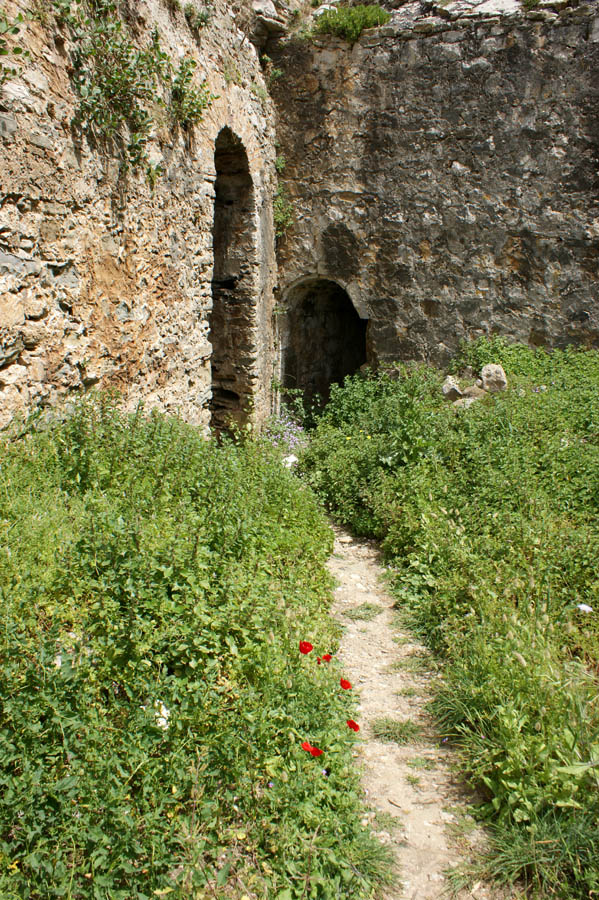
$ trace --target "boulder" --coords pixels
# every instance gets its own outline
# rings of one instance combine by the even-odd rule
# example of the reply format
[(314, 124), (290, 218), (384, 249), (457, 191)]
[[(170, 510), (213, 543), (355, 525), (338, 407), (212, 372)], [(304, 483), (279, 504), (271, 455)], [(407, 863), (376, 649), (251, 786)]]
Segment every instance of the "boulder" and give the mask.
[(502, 367), (496, 364), (487, 364), (482, 368), (481, 373), (482, 388), (486, 391), (493, 393), (503, 391), (508, 387), (506, 375)]
[(462, 396), (462, 392), (456, 379), (452, 376), (448, 374), (442, 386), (442, 392), (445, 399), (449, 401), (454, 401)]

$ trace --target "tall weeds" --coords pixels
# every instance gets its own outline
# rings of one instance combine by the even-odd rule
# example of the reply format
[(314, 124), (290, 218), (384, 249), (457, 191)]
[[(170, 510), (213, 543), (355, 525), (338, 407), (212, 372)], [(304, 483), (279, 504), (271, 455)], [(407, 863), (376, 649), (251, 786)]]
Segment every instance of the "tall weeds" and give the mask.
[[(318, 652), (334, 652), (336, 634), (326, 613), (331, 583), (323, 565), (331, 545), (331, 533), (312, 493), (287, 472), (276, 452), (257, 442), (216, 446), (179, 421), (152, 414), (123, 415), (113, 399), (104, 397), (77, 405), (63, 421), (29, 423), (20, 433), (8, 434), (0, 447), (0, 895), (7, 899), (69, 897), (141, 900), (151, 897), (308, 897), (369, 897), (385, 869), (384, 853), (361, 824), (361, 798), (346, 721), (352, 703), (340, 688), (337, 664), (322, 667), (298, 652), (298, 640), (309, 637)], [(318, 761), (301, 749), (307, 739), (325, 751)]]
[(366, 380), (356, 376), (334, 391), (303, 461), (307, 477), (341, 519), (359, 532), (377, 535), (396, 571), (394, 586), (398, 604), (409, 613), (413, 626), (448, 663), (434, 706), (442, 727), (459, 748), (465, 772), (486, 797), (480, 811), (493, 825), (497, 839), (488, 868), (508, 882), (521, 876), (546, 895), (586, 898), (599, 889), (599, 718), (597, 682), (599, 667), (599, 587), (596, 565), (599, 554), (599, 353), (570, 350), (550, 354), (492, 339), (467, 346), (453, 368), (503, 362), (511, 388), (461, 411), (441, 404), (438, 375), (426, 368), (405, 369), (397, 379), (384, 374)]

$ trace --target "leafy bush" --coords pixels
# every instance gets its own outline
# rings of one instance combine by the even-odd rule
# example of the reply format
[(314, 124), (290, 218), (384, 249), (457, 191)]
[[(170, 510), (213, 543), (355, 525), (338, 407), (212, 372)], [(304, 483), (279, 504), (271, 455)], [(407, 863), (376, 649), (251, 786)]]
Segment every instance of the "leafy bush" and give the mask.
[(319, 34), (333, 34), (346, 40), (351, 44), (355, 43), (364, 29), (385, 25), (391, 18), (390, 14), (375, 4), (365, 5), (361, 4), (353, 7), (339, 7), (333, 10), (327, 10), (318, 17), (313, 28), (313, 32)]
[[(453, 369), (499, 361), (506, 368), (511, 388), (461, 411), (441, 402), (437, 373), (404, 370), (396, 380), (385, 373), (369, 379), (353, 378), (334, 390), (302, 461), (307, 477), (338, 517), (357, 531), (379, 536), (396, 570), (394, 589), (415, 630), (448, 662), (443, 683), (434, 707), (447, 736), (458, 744), (466, 773), (486, 795), (480, 811), (494, 823), (496, 855), (489, 860), (489, 870), (509, 881), (521, 875), (547, 895), (584, 898), (599, 888), (597, 764), (599, 760), (599, 708), (595, 678), (599, 667), (599, 617), (596, 560), (599, 555), (599, 352), (570, 349), (546, 353), (491, 337), (464, 347)], [(580, 821), (589, 826), (581, 836)]]
[[(156, 896), (302, 897), (308, 882), (315, 897), (369, 897), (384, 868), (384, 853), (361, 824), (360, 790), (352, 755), (352, 735), (344, 724), (352, 708), (347, 692), (339, 690), (339, 666), (316, 666), (315, 653), (334, 650), (336, 635), (326, 611), (331, 584), (323, 564), (331, 547), (331, 533), (311, 493), (280, 465), (280, 455), (266, 444), (207, 443), (193, 428), (155, 414), (126, 416), (107, 397), (78, 405), (64, 421), (30, 426), (7, 436), (0, 448), (0, 594), (3, 602), (0, 660), (0, 893), (5, 898), (106, 897), (136, 900)], [(297, 642), (309, 636), (316, 649), (312, 656), (299, 653)], [(308, 739), (324, 751), (318, 761), (300, 745)]]
[(193, 84), (193, 74), (197, 64), (193, 59), (186, 57), (181, 62), (172, 82), (170, 109), (175, 120), (184, 128), (188, 129), (202, 121), (204, 111), (216, 97), (209, 90), (205, 80), (197, 88)]

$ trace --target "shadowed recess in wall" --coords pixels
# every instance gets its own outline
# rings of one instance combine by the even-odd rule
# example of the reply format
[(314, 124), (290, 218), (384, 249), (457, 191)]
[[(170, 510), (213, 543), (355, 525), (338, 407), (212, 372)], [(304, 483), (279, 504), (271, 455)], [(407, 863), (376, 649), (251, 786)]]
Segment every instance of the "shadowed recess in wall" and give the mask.
[(214, 264), (212, 286), (213, 309), (210, 318), (210, 329), (212, 380), (211, 425), (218, 431), (233, 423), (242, 424), (248, 419), (255, 377), (256, 347), (254, 341), (256, 237), (254, 192), (246, 152), (240, 139), (226, 126), (218, 135), (215, 146), (215, 164), (216, 174), (213, 241)]
[(307, 400), (319, 394), (324, 400), (328, 399), (331, 384), (343, 381), (344, 377), (354, 372), (367, 362), (366, 345), (366, 333), (367, 321), (359, 317), (346, 291), (333, 281), (314, 278), (302, 282), (289, 290), (286, 297), (287, 313), (283, 336), (282, 367), (284, 388), (302, 390)]

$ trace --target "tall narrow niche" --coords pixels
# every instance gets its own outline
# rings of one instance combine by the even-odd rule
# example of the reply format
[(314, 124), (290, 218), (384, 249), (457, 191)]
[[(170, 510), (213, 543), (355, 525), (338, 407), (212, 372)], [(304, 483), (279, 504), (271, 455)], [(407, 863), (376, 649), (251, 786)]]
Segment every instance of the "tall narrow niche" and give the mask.
[(241, 140), (226, 126), (219, 134), (215, 146), (215, 166), (216, 172), (213, 241), (212, 311), (210, 317), (211, 367), (212, 373), (211, 425), (216, 432), (227, 430), (232, 424), (243, 425), (249, 417), (256, 379), (256, 351), (254, 335), (256, 302), (256, 233), (254, 192), (246, 153)]

